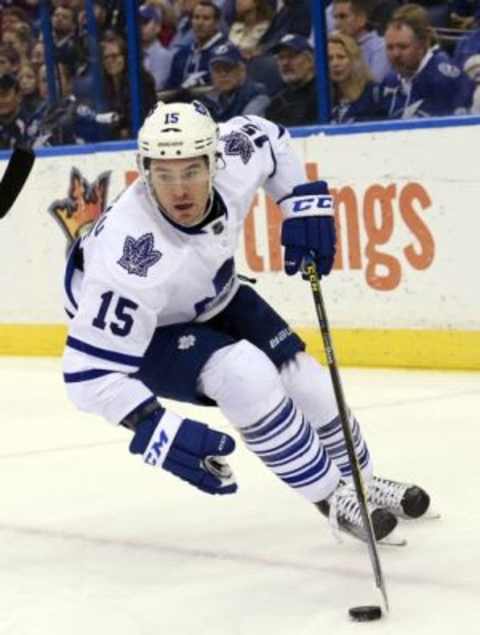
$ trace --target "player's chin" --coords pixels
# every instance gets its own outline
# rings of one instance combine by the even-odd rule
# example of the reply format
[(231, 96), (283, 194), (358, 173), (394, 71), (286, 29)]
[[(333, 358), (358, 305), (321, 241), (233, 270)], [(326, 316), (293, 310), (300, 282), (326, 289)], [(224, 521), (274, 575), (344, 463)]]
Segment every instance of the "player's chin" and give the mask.
[(184, 208), (180, 210), (175, 209), (175, 213), (173, 215), (173, 220), (179, 224), (186, 226), (192, 225), (196, 223), (198, 218), (198, 211), (194, 205), (188, 208)]

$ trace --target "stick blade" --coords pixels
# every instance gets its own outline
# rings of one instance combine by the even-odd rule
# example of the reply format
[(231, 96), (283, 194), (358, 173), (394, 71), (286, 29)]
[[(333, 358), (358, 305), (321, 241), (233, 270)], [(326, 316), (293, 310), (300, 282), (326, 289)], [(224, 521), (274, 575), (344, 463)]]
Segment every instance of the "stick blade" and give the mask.
[(33, 151), (29, 149), (20, 147), (16, 147), (13, 151), (6, 169), (0, 184), (0, 218), (3, 218), (11, 208), (22, 189), (32, 169), (35, 159), (35, 155)]

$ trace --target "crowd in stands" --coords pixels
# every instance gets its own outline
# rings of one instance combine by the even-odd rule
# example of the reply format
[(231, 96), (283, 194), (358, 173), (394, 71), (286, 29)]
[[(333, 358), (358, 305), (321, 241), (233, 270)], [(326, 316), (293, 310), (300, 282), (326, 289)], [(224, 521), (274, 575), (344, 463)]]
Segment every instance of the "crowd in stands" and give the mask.
[[(237, 115), (262, 115), (283, 126), (307, 126), (319, 122), (319, 89), (315, 69), (315, 44), (309, 0), (139, 0), (137, 26), (141, 69), (137, 81), (142, 119), (158, 101), (202, 101), (219, 123)], [(70, 0), (0, 0), (0, 150), (27, 143), (36, 147), (134, 138), (127, 24), (123, 0)], [(399, 0), (329, 0), (326, 10), (327, 52), (330, 85), (331, 123), (343, 124), (355, 122), (480, 113), (480, 0), (419, 0), (418, 4)]]

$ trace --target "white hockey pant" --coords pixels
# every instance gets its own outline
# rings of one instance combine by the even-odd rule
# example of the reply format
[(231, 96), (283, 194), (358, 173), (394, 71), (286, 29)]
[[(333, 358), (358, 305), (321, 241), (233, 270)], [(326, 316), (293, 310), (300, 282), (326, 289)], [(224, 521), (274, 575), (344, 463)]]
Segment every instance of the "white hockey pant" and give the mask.
[(332, 460), (315, 429), (287, 391), (278, 371), (268, 357), (259, 349), (245, 340), (220, 349), (212, 355), (202, 370), (199, 381), (199, 389), (216, 402), (224, 415), (239, 431), (248, 447), (286, 484), (313, 502), (327, 498), (337, 486), (340, 478), (340, 471)]

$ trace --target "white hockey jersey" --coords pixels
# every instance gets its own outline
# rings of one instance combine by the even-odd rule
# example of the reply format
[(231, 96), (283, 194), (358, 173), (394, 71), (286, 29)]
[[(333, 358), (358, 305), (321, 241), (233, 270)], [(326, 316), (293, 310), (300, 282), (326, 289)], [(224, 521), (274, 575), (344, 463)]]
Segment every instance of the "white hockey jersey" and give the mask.
[(83, 271), (76, 267), (74, 258), (69, 258), (65, 278), (66, 311), (72, 316), (64, 357), (64, 374), (69, 396), (80, 409), (101, 415), (113, 423), (118, 423), (140, 404), (153, 395), (141, 381), (128, 376), (138, 370), (155, 329), (160, 326), (210, 319), (226, 306), (239, 287), (234, 266), (234, 256), (244, 221), (256, 192), (262, 185), (275, 201), (289, 194), (294, 186), (307, 181), (303, 165), (290, 147), (288, 131), (260, 117), (235, 117), (220, 127), (219, 160), (213, 186), (225, 205), (224, 215), (209, 222), (199, 232), (187, 232), (175, 228), (152, 203), (144, 183), (140, 178), (125, 191), (99, 219), (93, 229), (79, 244), (83, 254)]

